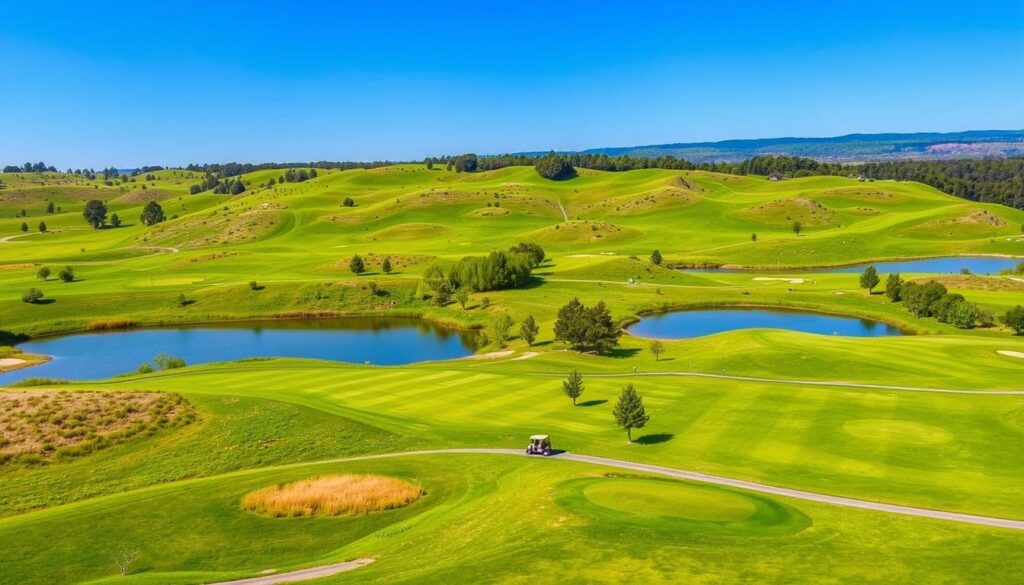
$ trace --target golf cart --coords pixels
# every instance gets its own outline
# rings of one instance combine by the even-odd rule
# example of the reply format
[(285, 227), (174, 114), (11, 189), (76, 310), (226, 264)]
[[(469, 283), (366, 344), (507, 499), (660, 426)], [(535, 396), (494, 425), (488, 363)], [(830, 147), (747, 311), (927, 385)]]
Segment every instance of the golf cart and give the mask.
[(534, 435), (530, 437), (530, 443), (526, 449), (526, 454), (531, 455), (539, 455), (548, 456), (552, 454), (552, 451), (550, 439), (548, 435)]

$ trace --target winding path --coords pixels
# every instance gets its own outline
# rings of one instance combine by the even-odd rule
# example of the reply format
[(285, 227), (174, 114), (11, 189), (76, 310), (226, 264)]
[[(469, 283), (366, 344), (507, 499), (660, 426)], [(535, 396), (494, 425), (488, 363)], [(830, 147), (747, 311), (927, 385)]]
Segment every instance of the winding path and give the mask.
[(221, 582), (217, 582), (211, 585), (271, 585), (322, 578), (365, 566), (373, 562), (373, 558), (361, 558), (350, 561), (299, 570), (285, 573), (267, 575), (258, 577)]

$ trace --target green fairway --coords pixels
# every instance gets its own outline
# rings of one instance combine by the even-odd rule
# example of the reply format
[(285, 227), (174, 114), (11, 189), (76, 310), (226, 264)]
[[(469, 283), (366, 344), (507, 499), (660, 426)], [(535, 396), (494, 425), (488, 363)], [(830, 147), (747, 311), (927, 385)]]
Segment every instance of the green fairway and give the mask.
[[(323, 581), (371, 583), (536, 582), (536, 574), (567, 582), (756, 583), (1002, 582), (1019, 573), (1022, 532), (883, 513), (617, 471), (579, 462), (477, 454), (416, 455), (348, 461), (338, 459), (423, 449), (524, 448), (530, 434), (549, 433), (557, 449), (868, 501), (1024, 520), (1024, 358), (1024, 340), (1002, 325), (965, 329), (914, 315), (885, 296), (859, 287), (859, 275), (794, 269), (886, 259), (971, 254), (1024, 256), (1023, 211), (955, 198), (918, 183), (811, 176), (776, 182), (763, 177), (651, 169), (614, 173), (580, 169), (577, 178), (546, 181), (530, 166), (464, 174), (406, 164), (365, 170), (324, 170), (308, 182), (266, 184), (285, 171), (263, 170), (241, 176), (247, 188), (240, 195), (188, 194), (201, 172), (157, 170), (151, 180), (119, 183), (46, 173), (3, 174), (0, 204), (0, 344), (1, 367), (22, 367), (46, 358), (19, 353), (13, 341), (58, 333), (234, 320), (368, 315), (418, 317), (459, 328), (486, 330), (505, 315), (514, 323), (507, 347), (486, 343), (472, 359), (382, 367), (297, 359), (256, 359), (137, 374), (96, 381), (36, 382), (20, 390), (163, 391), (181, 394), (196, 411), (189, 425), (154, 427), (80, 457), (50, 457), (46, 446), (28, 440), (47, 460), (0, 462), (0, 582), (203, 583), (369, 557), (374, 563)], [(891, 337), (849, 337), (746, 328), (690, 339), (667, 340), (656, 357), (648, 339), (626, 333), (606, 355), (569, 351), (552, 332), (559, 309), (575, 296), (590, 307), (602, 300), (622, 327), (649, 313), (685, 308), (747, 306), (800, 309), (882, 322), (910, 333)], [(408, 506), (362, 516), (273, 519), (242, 510), (240, 498), (256, 489), (337, 473), (380, 473), (420, 485), (426, 495)], [(478, 292), (440, 306), (422, 291), (427, 267), (506, 249), (520, 242), (540, 243), (548, 257), (519, 288)], [(1024, 284), (1014, 275), (942, 275), (944, 285), (997, 316), (1021, 303)], [(651, 419), (628, 443), (611, 412), (624, 385), (636, 387)], [(84, 202), (101, 198), (123, 226), (92, 230), (81, 216)], [(111, 552), (137, 547), (140, 560), (127, 577), (118, 576)], [(706, 263), (753, 267), (755, 272), (681, 272), (673, 267)], [(561, 387), (569, 371), (580, 371), (585, 388), (575, 407)], [(168, 221), (145, 227), (138, 218), (148, 201), (160, 201)], [(540, 330), (530, 345), (517, 334), (528, 315)], [(42, 290), (43, 303), (21, 302), (30, 286)], [(65, 417), (49, 416), (48, 424), (66, 434)], [(354, 253), (365, 261), (362, 275), (349, 270)], [(75, 269), (73, 282), (56, 278), (65, 265)], [(649, 259), (656, 248), (665, 259), (660, 266)]]

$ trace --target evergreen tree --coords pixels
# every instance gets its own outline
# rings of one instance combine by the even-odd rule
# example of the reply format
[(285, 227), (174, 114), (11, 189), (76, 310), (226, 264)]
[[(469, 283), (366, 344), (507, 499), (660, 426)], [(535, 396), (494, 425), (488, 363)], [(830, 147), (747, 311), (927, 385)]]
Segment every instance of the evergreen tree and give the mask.
[(382, 264), (382, 270), (386, 275), (390, 275), (392, 272), (392, 265), (389, 257), (385, 257)]
[(583, 379), (581, 374), (577, 370), (572, 370), (562, 384), (564, 394), (572, 399), (574, 407), (577, 403), (577, 399), (581, 396), (584, 391)]
[(633, 429), (643, 428), (650, 419), (649, 415), (646, 414), (642, 398), (638, 394), (632, 384), (627, 384), (623, 389), (613, 410), (613, 415), (618, 426), (627, 431), (627, 439), (629, 443), (632, 443), (631, 433)]
[(166, 220), (162, 207), (155, 201), (149, 201), (144, 208), (140, 218), (142, 223), (147, 226), (151, 226)]
[(43, 266), (37, 270), (36, 277), (41, 280), (46, 281), (51, 274), (51, 268)]
[(520, 337), (530, 346), (532, 346), (540, 329), (532, 315), (528, 315), (520, 324)]
[(903, 282), (899, 273), (890, 273), (887, 278), (886, 283), (886, 289), (885, 293), (891, 302), (899, 302), (902, 298), (901, 290)]
[(111, 223), (111, 225), (115, 228), (117, 228), (121, 226), (122, 222), (117, 213), (113, 213), (110, 219)]
[(75, 278), (75, 274), (73, 268), (69, 266), (65, 266), (58, 274), (58, 278), (64, 282), (73, 282)]
[(792, 229), (795, 235), (799, 235), (800, 234), (802, 230), (802, 226), (801, 222), (797, 221), (794, 221), (792, 225)]
[(54, 212), (55, 208), (53, 201), (49, 202), (46, 209), (46, 213), (51, 214), (55, 213)]
[(358, 255), (354, 255), (350, 260), (349, 265), (350, 270), (355, 274), (358, 275), (362, 274), (365, 270), (365, 265), (363, 259)]
[(663, 261), (663, 258), (659, 250), (655, 249), (652, 252), (650, 256), (650, 261), (655, 265), (661, 265)]
[(42, 220), (39, 224), (38, 228), (41, 233), (46, 233), (48, 228), (47, 227), (46, 223)]
[(240, 180), (236, 180), (231, 184), (230, 191), (230, 195), (236, 195), (241, 193), (246, 190), (244, 183)]
[(867, 267), (860, 276), (860, 287), (868, 290), (869, 294), (873, 294), (873, 289), (879, 284), (880, 280), (876, 269), (873, 265)]
[(29, 231), (29, 227), (26, 221), (21, 224), (21, 230), (23, 233), (27, 233)]
[(103, 227), (106, 221), (107, 209), (105, 205), (102, 201), (93, 199), (87, 202), (83, 212), (83, 216), (90, 225), (96, 229)]
[(1009, 310), (1001, 319), (1004, 324), (1013, 329), (1016, 335), (1024, 335), (1024, 307), (1017, 305), (1017, 306)]

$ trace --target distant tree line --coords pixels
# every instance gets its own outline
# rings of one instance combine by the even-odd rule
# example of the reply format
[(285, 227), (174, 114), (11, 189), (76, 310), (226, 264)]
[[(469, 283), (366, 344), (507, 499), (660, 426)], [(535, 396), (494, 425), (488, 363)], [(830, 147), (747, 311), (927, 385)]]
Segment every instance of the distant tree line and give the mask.
[(47, 165), (43, 162), (32, 163), (27, 161), (23, 166), (11, 165), (7, 165), (3, 167), (3, 172), (6, 173), (33, 172), (39, 173), (44, 172), (58, 172), (55, 167)]

